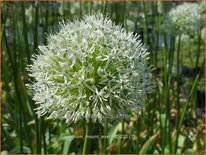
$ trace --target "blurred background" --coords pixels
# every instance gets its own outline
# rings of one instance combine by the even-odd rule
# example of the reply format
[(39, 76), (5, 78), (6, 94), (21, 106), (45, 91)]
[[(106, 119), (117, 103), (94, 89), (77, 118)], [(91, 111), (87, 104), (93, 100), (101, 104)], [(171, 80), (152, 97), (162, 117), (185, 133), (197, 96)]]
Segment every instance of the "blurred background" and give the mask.
[[(36, 51), (38, 45), (47, 43), (46, 36), (51, 33), (58, 32), (58, 24), (63, 20), (68, 20), (81, 19), (86, 14), (101, 13), (108, 16), (117, 24), (121, 25), (127, 30), (139, 34), (150, 53), (150, 63), (155, 69), (153, 72), (155, 87), (155, 91), (148, 95), (148, 99), (145, 100), (145, 108), (137, 116), (130, 119), (129, 121), (109, 123), (106, 132), (102, 124), (96, 124), (95, 132), (110, 137), (105, 139), (101, 138), (92, 139), (92, 153), (129, 153), (133, 154), (138, 153), (144, 154), (151, 153), (163, 154), (164, 153), (183, 153), (187, 154), (192, 153), (205, 154), (205, 148), (205, 83), (204, 78), (205, 48), (204, 44), (205, 34), (203, 20), (201, 27), (197, 32), (190, 34), (179, 34), (172, 32), (164, 25), (167, 18), (167, 13), (173, 8), (183, 3), (183, 1), (173, 2), (108, 2), (104, 1), (98, 2), (76, 2), (72, 1), (68, 2), (39, 2), (35, 2), (1, 2), (1, 9), (1, 84), (2, 89), (1, 94), (1, 153), (39, 153), (50, 153), (58, 154), (81, 153), (83, 144), (84, 128), (81, 124), (73, 124), (67, 125), (64, 121), (56, 120), (47, 120), (45, 116), (39, 118), (33, 110), (36, 106), (32, 99), (32, 94), (25, 86), (26, 83), (30, 83), (26, 66), (31, 63), (31, 57)], [(204, 7), (203, 2), (194, 2), (189, 3), (196, 3)], [(120, 135), (124, 135), (123, 140), (119, 140)]]

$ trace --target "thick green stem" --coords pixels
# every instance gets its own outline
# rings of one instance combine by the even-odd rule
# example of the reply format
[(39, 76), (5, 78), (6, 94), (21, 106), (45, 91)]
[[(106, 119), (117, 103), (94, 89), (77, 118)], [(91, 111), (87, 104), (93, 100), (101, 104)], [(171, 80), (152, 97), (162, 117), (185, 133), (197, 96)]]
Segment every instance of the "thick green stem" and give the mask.
[[(172, 74), (173, 63), (175, 42), (175, 37), (172, 37), (171, 41), (171, 45), (169, 51), (168, 50), (169, 54), (169, 59), (168, 57), (169, 62), (168, 75), (168, 86), (167, 99), (166, 103), (167, 101), (167, 116), (166, 114), (167, 120), (170, 120), (170, 111), (171, 107), (170, 98), (170, 90), (171, 86)], [(170, 121), (168, 121), (168, 135), (167, 133), (169, 144), (169, 148), (171, 154), (172, 152), (171, 136), (170, 132), (171, 133)]]
[(89, 124), (88, 122), (86, 125), (86, 130), (84, 142), (82, 154), (88, 154), (92, 152), (90, 152), (91, 144), (91, 137), (89, 137), (93, 135), (93, 124), (90, 118)]
[(198, 39), (197, 52), (196, 61), (195, 65), (196, 75), (198, 72), (198, 66), (199, 62), (200, 50), (201, 38), (201, 34), (198, 34)]
[[(145, 19), (146, 30), (147, 38), (146, 42), (150, 45), (150, 37), (148, 32), (149, 30), (149, 25), (147, 17), (146, 8), (145, 2), (143, 0), (142, 4), (143, 2), (143, 8)], [(151, 54), (151, 58), (153, 59), (152, 52)]]
[(89, 13), (92, 14), (93, 4), (92, 0), (89, 4)]
[(43, 144), (44, 152), (46, 155), (47, 151), (46, 142), (46, 138), (45, 133), (46, 135), (45, 125), (45, 121), (43, 116), (41, 119), (41, 121), (42, 125), (41, 123), (42, 129), (42, 136)]
[(136, 153), (138, 154), (139, 153), (139, 149), (140, 137), (140, 125), (141, 123), (140, 122), (139, 115), (137, 115), (137, 123), (136, 121), (137, 129), (137, 138), (136, 149), (137, 147)]
[(123, 141), (124, 131), (124, 120), (122, 123), (122, 129), (121, 133), (120, 146), (118, 152), (118, 154), (121, 154), (122, 152)]
[(79, 16), (81, 19), (82, 15), (82, 2), (80, 0), (79, 4), (80, 4)]
[[(106, 119), (105, 123), (104, 134), (104, 136), (107, 136), (107, 131), (108, 133), (107, 129), (108, 131), (108, 123)], [(107, 138), (104, 138), (104, 149), (103, 147), (104, 154), (106, 154), (107, 142)]]
[(107, 1), (103, 2), (101, 3), (103, 3), (102, 6), (103, 8), (102, 9), (103, 15), (106, 15), (107, 5)]
[(27, 56), (27, 62), (30, 63), (30, 58), (31, 54), (30, 51), (28, 38), (27, 33), (28, 28), (26, 22), (25, 12), (25, 8), (24, 3), (26, 2), (22, 2), (21, 6), (22, 14), (23, 29), (23, 32), (25, 44)]
[[(45, 23), (44, 30), (44, 34), (47, 34), (48, 32), (48, 21), (49, 13), (49, 9), (46, 9)], [(48, 43), (47, 42), (47, 40), (45, 36), (44, 38), (44, 44)]]
[(35, 20), (34, 35), (34, 48), (33, 49), (35, 54), (35, 52), (38, 46), (38, 33), (39, 19), (39, 11), (38, 4), (35, 8)]
[(180, 93), (180, 49), (181, 39), (181, 35), (179, 35), (178, 42), (177, 57), (177, 98), (176, 107), (177, 111), (176, 122), (177, 126), (176, 124), (176, 132), (177, 130), (176, 135), (175, 144), (174, 153), (176, 153), (178, 145), (179, 129), (178, 127), (179, 123), (179, 119), (180, 109), (179, 111), (180, 105), (179, 101), (180, 99), (180, 95), (179, 97)]

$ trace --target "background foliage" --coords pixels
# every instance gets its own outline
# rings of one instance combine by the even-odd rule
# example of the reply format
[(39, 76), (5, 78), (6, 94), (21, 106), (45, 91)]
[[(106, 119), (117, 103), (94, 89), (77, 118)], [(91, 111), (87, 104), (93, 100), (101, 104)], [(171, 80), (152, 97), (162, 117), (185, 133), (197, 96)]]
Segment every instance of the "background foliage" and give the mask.
[(62, 20), (73, 20), (76, 18), (81, 18), (86, 14), (91, 14), (96, 12), (100, 12), (110, 17), (116, 24), (120, 24), (129, 31), (140, 34), (149, 51), (151, 56), (150, 63), (156, 68), (153, 72), (154, 79), (156, 87), (154, 92), (149, 95), (145, 102), (146, 106), (137, 117), (131, 118), (131, 120), (117, 123), (109, 123), (106, 127), (99, 124), (95, 124), (95, 134), (100, 135), (109, 136), (109, 138), (96, 138), (92, 140), (92, 153), (190, 153), (204, 153), (205, 140), (204, 116), (205, 112), (204, 63), (204, 37), (201, 38), (201, 30), (194, 35), (187, 37), (176, 36), (167, 33), (162, 25), (166, 14), (171, 9), (182, 2), (105, 2), (3, 2), (1, 5), (2, 12), (1, 37), (2, 48), (1, 55), (1, 83), (2, 87), (1, 98), (2, 103), (1, 105), (2, 117), (1, 130), (2, 134), (1, 141), (1, 145), (2, 153), (81, 153), (85, 127), (81, 124), (74, 124), (68, 125), (61, 121), (57, 120), (48, 120), (44, 117), (38, 118), (33, 109), (37, 107), (32, 100), (32, 93), (24, 86), (31, 81), (28, 78), (28, 74), (25, 69), (30, 62), (31, 55), (35, 53), (38, 45), (42, 44), (46, 44), (46, 34), (52, 33), (58, 31), (58, 23)]

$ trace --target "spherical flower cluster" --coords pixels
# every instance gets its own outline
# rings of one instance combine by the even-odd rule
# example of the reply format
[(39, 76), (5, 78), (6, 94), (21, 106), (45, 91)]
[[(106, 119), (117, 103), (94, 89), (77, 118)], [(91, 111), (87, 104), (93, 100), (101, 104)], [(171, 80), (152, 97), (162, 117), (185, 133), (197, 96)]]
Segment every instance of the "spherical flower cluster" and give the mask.
[(48, 118), (58, 119), (56, 118), (64, 119), (68, 122), (75, 122), (84, 119), (88, 122), (92, 118), (93, 123), (97, 120), (101, 122), (103, 118), (107, 118), (108, 115), (116, 119), (120, 116), (127, 115), (138, 111), (142, 108), (146, 93), (152, 89), (151, 84), (151, 67), (147, 65), (148, 53), (138, 36), (118, 26), (114, 25), (111, 20), (99, 14), (86, 16), (80, 21), (69, 22), (62, 23), (58, 33), (48, 36), (48, 45), (39, 46), (37, 54), (32, 59), (33, 63), (28, 66), (29, 75), (36, 80), (29, 86), (33, 91), (33, 99), (38, 106), (36, 108), (38, 115), (50, 114)]
[(203, 17), (201, 6), (199, 3), (184, 3), (180, 5), (179, 5), (174, 8), (171, 9), (166, 17), (164, 25), (165, 29), (170, 32), (180, 34), (180, 33), (189, 34), (196, 32), (200, 30), (203, 22), (202, 22), (204, 15)]

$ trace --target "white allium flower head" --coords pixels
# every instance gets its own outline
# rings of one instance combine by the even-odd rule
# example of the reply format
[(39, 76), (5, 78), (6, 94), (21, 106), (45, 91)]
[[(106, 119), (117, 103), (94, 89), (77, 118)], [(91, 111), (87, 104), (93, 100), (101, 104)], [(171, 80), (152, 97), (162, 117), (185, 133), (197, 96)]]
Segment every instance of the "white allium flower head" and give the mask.
[(190, 3), (186, 2), (186, 3), (181, 4), (171, 9), (166, 17), (166, 19), (164, 24), (165, 30), (166, 28), (168, 32), (169, 31), (173, 33), (182, 33), (187, 34), (194, 33), (200, 30), (202, 25), (203, 16), (201, 6), (199, 3)]
[(127, 115), (138, 112), (143, 106), (143, 101), (146, 97), (146, 93), (152, 90), (151, 79), (151, 67), (147, 65), (148, 53), (138, 36), (118, 26), (114, 25), (111, 20), (99, 14), (86, 16), (80, 21), (69, 22), (62, 23), (59, 32), (48, 37), (48, 45), (39, 46), (38, 51), (40, 52), (33, 57), (33, 63), (27, 67), (31, 77), (35, 80), (30, 86), (34, 93), (33, 99), (37, 105), (36, 111), (39, 115), (43, 115), (49, 112), (49, 118), (58, 119), (64, 119), (68, 122), (75, 122), (85, 118), (88, 122), (91, 117), (94, 123), (108, 117), (117, 119), (117, 116)]

